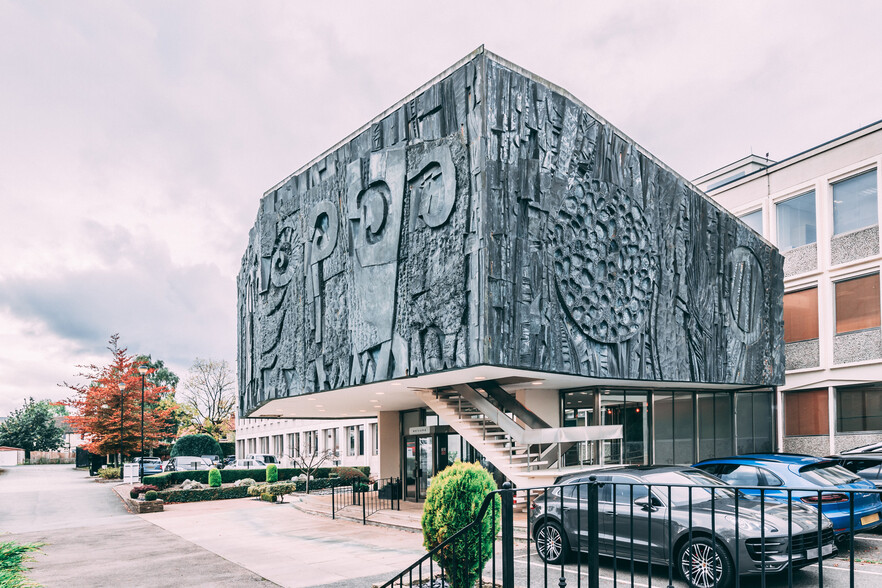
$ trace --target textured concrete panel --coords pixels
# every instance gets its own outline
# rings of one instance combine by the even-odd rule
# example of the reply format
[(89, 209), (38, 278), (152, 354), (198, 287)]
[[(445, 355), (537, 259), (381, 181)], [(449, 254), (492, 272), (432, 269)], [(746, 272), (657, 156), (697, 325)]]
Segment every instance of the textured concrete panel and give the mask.
[(835, 336), (833, 348), (834, 364), (844, 364), (882, 358), (882, 332), (879, 328), (875, 328)]
[(802, 341), (785, 344), (786, 370), (795, 370), (820, 366), (819, 353), (819, 339)]
[(836, 434), (834, 439), (835, 447), (835, 452), (839, 452), (874, 443), (882, 442), (882, 434)]
[(836, 265), (873, 256), (879, 253), (879, 226), (875, 225), (870, 227), (835, 236), (831, 240), (831, 265)]
[(828, 435), (817, 435), (815, 436), (800, 436), (784, 437), (784, 452), (793, 453), (822, 456), (830, 454), (830, 439)]
[(242, 415), (275, 398), (483, 364), (610, 378), (776, 386), (783, 382), (784, 361), (782, 309), (783, 258), (753, 232), (565, 92), (489, 54), (477, 54), (264, 195), (239, 274), (239, 348), (240, 408)]
[(788, 277), (816, 270), (818, 268), (817, 251), (817, 243), (812, 243), (795, 248), (783, 253), (784, 257), (784, 277)]

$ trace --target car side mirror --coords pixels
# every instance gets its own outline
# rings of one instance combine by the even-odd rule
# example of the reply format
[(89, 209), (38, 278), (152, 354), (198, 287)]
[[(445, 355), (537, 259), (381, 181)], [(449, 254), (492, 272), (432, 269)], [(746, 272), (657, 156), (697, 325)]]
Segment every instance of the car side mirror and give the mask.
[(640, 507), (643, 511), (652, 512), (657, 511), (662, 504), (656, 497), (653, 496), (648, 498), (641, 498), (634, 501), (634, 505)]

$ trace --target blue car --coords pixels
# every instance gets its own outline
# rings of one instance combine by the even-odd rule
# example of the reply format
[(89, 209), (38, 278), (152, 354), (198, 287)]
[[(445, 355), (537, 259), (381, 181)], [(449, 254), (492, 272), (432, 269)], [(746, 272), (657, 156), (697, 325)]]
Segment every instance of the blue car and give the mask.
[[(692, 466), (718, 477), (732, 486), (759, 486), (768, 488), (763, 491), (766, 499), (787, 501), (788, 497), (787, 488), (835, 488), (854, 491), (854, 532), (864, 532), (882, 524), (882, 503), (878, 494), (860, 490), (875, 490), (874, 484), (845, 469), (833, 460), (804, 455), (779, 453), (775, 454), (752, 454), (733, 457), (704, 460)], [(832, 522), (838, 540), (846, 539), (851, 531), (849, 521), (850, 493), (823, 492), (820, 501), (821, 512)], [(809, 490), (792, 490), (792, 499), (817, 508), (819, 501), (818, 492)], [(760, 490), (742, 490), (745, 495), (760, 496)]]

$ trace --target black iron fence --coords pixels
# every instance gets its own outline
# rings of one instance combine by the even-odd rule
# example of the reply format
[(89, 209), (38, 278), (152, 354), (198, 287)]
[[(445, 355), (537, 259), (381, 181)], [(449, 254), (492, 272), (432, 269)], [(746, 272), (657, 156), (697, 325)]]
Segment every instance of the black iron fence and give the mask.
[[(514, 586), (599, 587), (601, 579), (608, 585), (716, 588), (750, 586), (855, 586), (855, 536), (882, 527), (882, 489), (784, 488), (695, 484), (621, 482), (588, 477), (582, 482), (514, 490), (508, 484), (487, 496), (473, 521), (386, 583), (383, 587), (448, 586), (440, 580), (449, 574), (438, 561), (443, 550), (451, 551), (457, 542), (482, 545), (481, 524), (485, 517), (496, 517), (494, 496), (501, 496), (501, 534), (492, 543), (476, 586)], [(515, 497), (535, 496), (526, 515), (514, 513)], [(527, 527), (519, 540), (515, 538), (515, 518)]]
[(331, 487), (331, 506), (332, 518), (336, 519), (337, 514), (345, 508), (354, 506), (361, 507), (361, 516), (363, 524), (367, 523), (367, 518), (381, 509), (400, 510), (401, 487), (400, 478), (386, 478), (369, 483), (355, 483), (349, 486)]

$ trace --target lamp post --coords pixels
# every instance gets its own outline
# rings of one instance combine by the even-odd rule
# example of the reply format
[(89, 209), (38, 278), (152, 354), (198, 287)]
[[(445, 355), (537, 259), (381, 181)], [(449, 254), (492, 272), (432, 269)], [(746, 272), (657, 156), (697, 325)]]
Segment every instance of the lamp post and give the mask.
[(120, 401), (120, 441), (119, 446), (118, 467), (122, 468), (123, 437), (123, 425), (124, 403), (124, 398), (125, 384), (121, 379), (118, 385), (119, 387), (121, 400)]
[(148, 370), (147, 364), (142, 364), (138, 366), (138, 371), (141, 376), (142, 392), (141, 403), (141, 456), (139, 466), (139, 482), (143, 483), (144, 445), (144, 417), (145, 385), (145, 376)]

